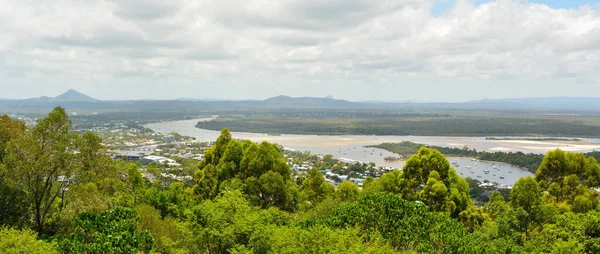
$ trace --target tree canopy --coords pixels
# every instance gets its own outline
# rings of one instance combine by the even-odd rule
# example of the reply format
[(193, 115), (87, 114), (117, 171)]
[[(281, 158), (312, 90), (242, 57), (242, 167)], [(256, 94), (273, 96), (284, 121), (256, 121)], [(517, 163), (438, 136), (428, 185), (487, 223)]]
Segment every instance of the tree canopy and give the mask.
[(520, 178), (505, 197), (498, 191), (493, 191), (486, 202), (473, 203), (469, 183), (458, 175), (442, 153), (435, 149), (422, 147), (408, 159), (402, 170), (391, 171), (378, 178), (368, 177), (361, 187), (347, 180), (334, 187), (323, 175), (321, 167), (341, 168), (331, 156), (301, 155), (320, 162), (306, 172), (292, 172), (284, 155), (277, 145), (266, 142), (257, 143), (234, 139), (227, 129), (223, 129), (215, 144), (205, 152), (203, 160), (188, 167), (193, 169), (193, 181), (162, 181), (161, 174), (165, 172), (185, 173), (159, 165), (110, 159), (100, 138), (91, 132), (74, 132), (65, 109), (56, 108), (30, 128), (6, 116), (0, 118), (0, 252), (5, 253), (600, 253), (600, 209), (598, 202), (600, 167), (594, 158), (581, 154), (554, 150), (545, 155), (534, 177)]

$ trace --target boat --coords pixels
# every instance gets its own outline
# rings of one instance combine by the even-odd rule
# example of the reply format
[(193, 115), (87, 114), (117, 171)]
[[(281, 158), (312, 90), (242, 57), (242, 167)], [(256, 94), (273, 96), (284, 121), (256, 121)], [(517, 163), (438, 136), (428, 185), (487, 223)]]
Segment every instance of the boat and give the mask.
[(500, 179), (505, 179), (505, 177), (501, 176)]
[(510, 171), (507, 173), (512, 173), (512, 171)]
[(466, 168), (470, 170), (471, 168), (471, 166), (466, 166)]
[(493, 168), (496, 169), (498, 168), (494, 165)]
[(476, 161), (476, 159), (474, 158), (471, 159), (472, 161)]
[(491, 172), (489, 170), (485, 170), (483, 171), (485, 174), (489, 174)]
[(475, 163), (474, 166), (477, 166), (479, 164)]
[(477, 178), (482, 178), (482, 177), (478, 175)]

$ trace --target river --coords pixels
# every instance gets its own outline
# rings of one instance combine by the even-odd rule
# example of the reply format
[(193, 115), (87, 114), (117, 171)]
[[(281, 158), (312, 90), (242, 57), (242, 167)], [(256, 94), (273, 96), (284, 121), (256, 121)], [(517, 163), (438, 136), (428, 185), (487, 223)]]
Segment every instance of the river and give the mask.
[[(309, 151), (314, 154), (331, 154), (338, 158), (366, 162), (373, 162), (378, 165), (399, 168), (403, 166), (405, 162), (384, 162), (384, 157), (397, 155), (381, 149), (371, 148), (366, 148), (367, 145), (374, 145), (386, 142), (400, 142), (405, 141), (445, 147), (466, 147), (483, 151), (494, 151), (513, 152), (520, 151), (526, 153), (543, 153), (557, 148), (573, 152), (586, 152), (600, 149), (600, 139), (582, 139), (578, 142), (564, 141), (499, 140), (488, 140), (484, 137), (456, 137), (422, 136), (386, 136), (364, 135), (306, 135), (284, 134), (276, 136), (258, 133), (238, 132), (232, 132), (233, 138), (247, 139), (257, 142), (266, 141), (278, 144), (287, 148), (299, 151)], [(456, 160), (459, 166), (455, 167), (458, 173), (466, 177), (470, 176), (481, 181), (487, 180), (501, 184), (511, 185), (520, 177), (533, 175), (528, 171), (506, 165), (497, 166), (487, 162), (479, 162), (473, 161), (469, 158), (449, 158), (449, 160)], [(194, 137), (200, 141), (215, 141), (221, 132), (196, 128), (197, 121), (209, 121), (213, 118), (203, 118), (190, 120), (172, 121), (148, 124), (144, 126), (160, 133), (167, 133), (176, 132), (182, 135)], [(486, 174), (483, 170), (491, 171)], [(470, 171), (467, 166), (471, 167)]]

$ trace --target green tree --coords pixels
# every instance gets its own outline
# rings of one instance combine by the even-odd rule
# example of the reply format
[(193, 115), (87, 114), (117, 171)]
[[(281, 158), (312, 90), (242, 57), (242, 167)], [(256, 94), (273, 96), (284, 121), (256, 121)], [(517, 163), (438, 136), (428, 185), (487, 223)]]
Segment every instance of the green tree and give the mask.
[(357, 185), (350, 181), (346, 180), (344, 181), (338, 185), (336, 192), (337, 197), (342, 201), (351, 202), (355, 201), (357, 200), (360, 193), (360, 191)]
[(28, 230), (24, 230), (22, 231), (14, 229), (6, 228), (0, 228), (0, 253), (9, 254), (32, 253), (41, 253), (54, 254), (58, 252), (54, 245), (37, 239), (37, 235), (35, 232)]
[[(48, 215), (54, 214), (58, 209), (54, 204), (58, 201), (63, 201), (59, 198), (71, 181), (58, 181), (60, 176), (68, 180), (77, 167), (76, 153), (74, 153), (74, 135), (69, 133), (71, 124), (64, 109), (57, 107), (44, 118), (39, 120), (34, 128), (21, 137), (10, 141), (6, 149), (5, 163), (9, 177), (19, 185), (24, 187), (27, 202), (30, 204), (36, 230), (41, 233), (45, 232)], [(62, 203), (58, 208), (63, 208)]]
[(149, 253), (154, 246), (153, 235), (146, 231), (136, 233), (136, 227), (140, 220), (140, 218), (133, 209), (119, 207), (98, 213), (90, 212), (85, 212), (77, 215), (75, 219), (76, 228), (75, 232), (59, 240), (59, 249), (64, 253), (135, 253), (140, 252)]
[(307, 174), (302, 186), (300, 193), (301, 200), (306, 203), (311, 207), (315, 205), (320, 202), (328, 196), (334, 192), (333, 186), (327, 183), (325, 179), (319, 170), (314, 166)]
[(12, 119), (6, 115), (1, 115), (0, 118), (0, 163), (2, 163), (4, 158), (5, 152), (6, 147), (8, 142), (19, 137), (23, 136), (26, 130), (26, 124), (22, 121)]
[(436, 211), (449, 211), (454, 217), (458, 217), (459, 213), (474, 205), (470, 198), (470, 191), (468, 183), (462, 177), (458, 176), (444, 156), (438, 150), (421, 147), (417, 153), (409, 158), (403, 168), (402, 179), (403, 177), (403, 185), (402, 194), (403, 198), (410, 200), (422, 200), (428, 204)]
[(537, 182), (531, 177), (525, 177), (519, 179), (515, 184), (511, 190), (510, 195), (510, 203), (515, 207), (521, 207), (528, 213), (533, 216), (541, 202), (541, 191), (539, 186)]
[(138, 167), (135, 163), (128, 163), (125, 165), (126, 179), (125, 181), (127, 188), (133, 199), (133, 205), (135, 206), (137, 203), (137, 198), (140, 192), (143, 190), (145, 186), (142, 175)]
[(218, 164), (219, 180), (222, 181), (236, 177), (237, 177), (240, 172), (240, 164), (243, 157), (243, 148), (240, 142), (235, 140), (231, 140), (228, 144), (226, 149), (223, 155)]
[(209, 164), (201, 170), (197, 171), (194, 175), (194, 179), (196, 183), (194, 187), (194, 192), (198, 195), (203, 199), (210, 199), (214, 197), (218, 194), (219, 187), (218, 174), (217, 170), (214, 165)]

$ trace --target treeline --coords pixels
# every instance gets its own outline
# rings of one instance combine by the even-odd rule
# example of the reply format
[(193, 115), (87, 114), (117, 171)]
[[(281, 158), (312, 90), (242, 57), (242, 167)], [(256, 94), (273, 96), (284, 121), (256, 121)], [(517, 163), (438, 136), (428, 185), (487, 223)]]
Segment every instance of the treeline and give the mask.
[(401, 171), (392, 171), (378, 179), (368, 178), (361, 189), (351, 182), (344, 181), (335, 188), (327, 183), (316, 167), (302, 175), (292, 175), (286, 159), (276, 145), (265, 142), (259, 144), (232, 139), (226, 128), (199, 164), (190, 185), (174, 182), (166, 186), (159, 181), (149, 182), (136, 164), (114, 161), (107, 157), (99, 138), (90, 132), (80, 134), (70, 131), (70, 122), (63, 108), (57, 108), (30, 130), (23, 123), (4, 116), (0, 118), (0, 253), (596, 253), (600, 252), (600, 216), (597, 192), (592, 189), (600, 186), (600, 167), (594, 158), (555, 150), (546, 155), (534, 178), (521, 178), (514, 186), (506, 200), (499, 192), (493, 192), (488, 202), (477, 208), (472, 201), (469, 183), (455, 172), (443, 154), (434, 149), (423, 147), (410, 157)]
[(217, 130), (225, 128), (238, 132), (274, 133), (297, 134), (336, 135), (408, 135), (431, 136), (528, 136), (532, 135), (543, 136), (566, 136), (597, 137), (600, 132), (600, 126), (594, 125), (589, 125), (573, 122), (554, 120), (517, 117), (484, 117), (480, 116), (466, 117), (449, 117), (445, 116), (435, 117), (358, 117), (352, 118), (330, 117), (325, 118), (303, 117), (288, 117), (251, 116), (242, 118), (219, 118), (213, 121), (200, 122), (195, 126), (202, 129)]
[[(439, 151), (448, 156), (461, 157), (470, 157), (477, 158), (481, 160), (500, 162), (505, 163), (526, 169), (534, 174), (541, 163), (544, 156), (543, 155), (530, 153), (526, 154), (522, 152), (494, 152), (478, 151), (474, 149), (431, 146), (427, 146)], [(407, 157), (417, 153), (421, 146), (426, 146), (428, 145), (414, 143), (409, 141), (405, 141), (398, 143), (383, 143), (378, 145), (368, 146), (371, 147), (383, 149)], [(590, 156), (594, 154), (591, 153), (586, 155)]]
[[(470, 157), (477, 158), (481, 160), (505, 163), (525, 169), (533, 173), (538, 169), (543, 160), (544, 156), (540, 154), (517, 152), (495, 152), (479, 151), (465, 147), (461, 148), (433, 146), (406, 141), (398, 143), (384, 143), (367, 147), (379, 148), (398, 154), (405, 158), (417, 153), (422, 146), (430, 147), (439, 151), (448, 156), (459, 157)], [(593, 152), (584, 153), (586, 157), (593, 157), (597, 160), (600, 160), (600, 152), (595, 151)]]

